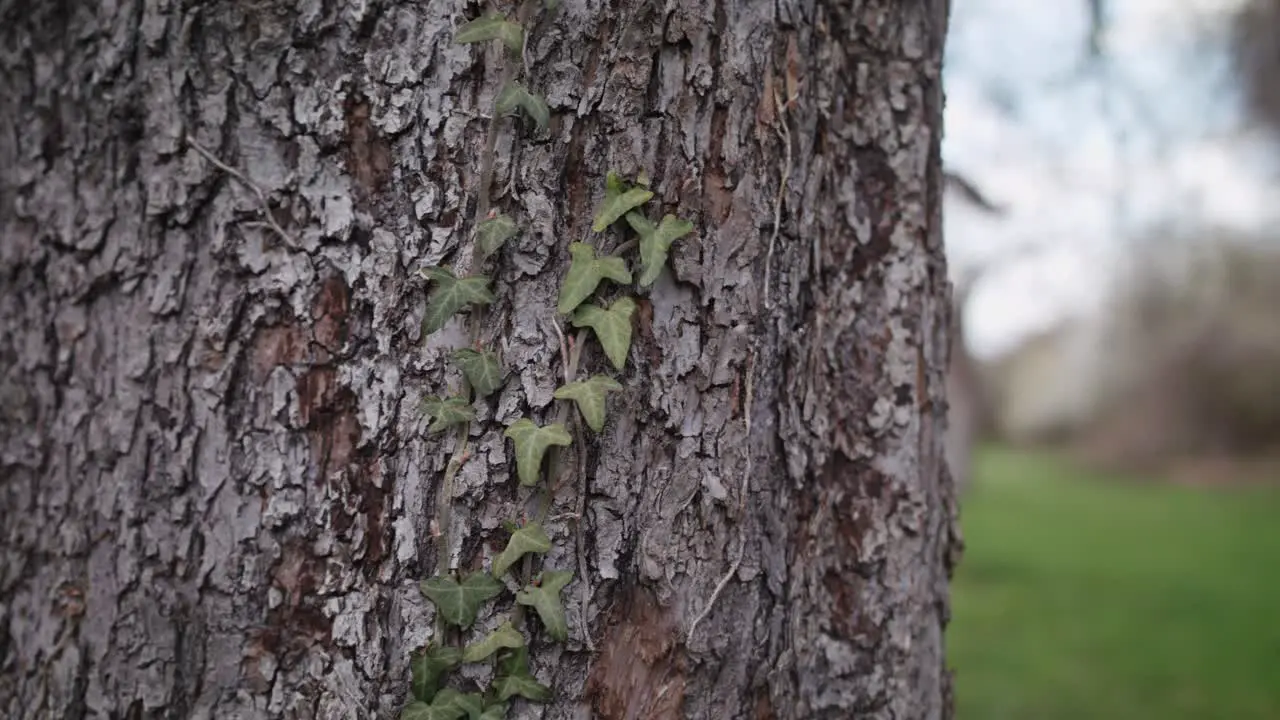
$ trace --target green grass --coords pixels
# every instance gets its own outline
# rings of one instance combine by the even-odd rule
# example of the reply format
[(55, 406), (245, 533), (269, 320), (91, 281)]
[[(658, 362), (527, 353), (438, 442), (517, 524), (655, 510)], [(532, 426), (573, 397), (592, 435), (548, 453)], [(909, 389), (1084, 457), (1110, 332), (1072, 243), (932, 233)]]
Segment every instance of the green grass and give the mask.
[(949, 661), (955, 672), (959, 720), (1280, 719), (1280, 489), (1203, 489), (1141, 483), (1074, 472), (1067, 463), (1028, 451), (990, 450), (981, 456), (974, 488), (962, 503), (961, 521), (967, 548), (953, 585), (952, 623), (948, 630)]

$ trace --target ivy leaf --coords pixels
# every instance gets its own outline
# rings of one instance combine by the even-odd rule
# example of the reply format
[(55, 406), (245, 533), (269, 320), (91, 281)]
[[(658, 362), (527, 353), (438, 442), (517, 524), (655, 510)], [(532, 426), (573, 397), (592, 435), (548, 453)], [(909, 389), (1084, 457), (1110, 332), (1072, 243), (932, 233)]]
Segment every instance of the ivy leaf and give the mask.
[[(401, 712), (398, 720), (435, 720), (439, 717), (428, 703), (419, 701), (414, 701), (404, 708)], [(457, 720), (459, 716), (455, 716), (452, 720)]]
[(479, 609), (484, 603), (500, 594), (504, 587), (501, 583), (486, 573), (478, 572), (469, 575), (460, 583), (452, 577), (436, 576), (422, 582), (421, 591), (436, 607), (438, 611), (446, 622), (464, 629), (469, 627), (474, 623)]
[(422, 276), (435, 284), (422, 321), (422, 331), (424, 335), (432, 333), (444, 327), (450, 317), (465, 306), (473, 304), (488, 304), (494, 301), (494, 296), (489, 289), (489, 278), (482, 276), (471, 276), (463, 278), (457, 278), (452, 271), (441, 267), (426, 267), (419, 271)]
[(504, 702), (491, 705), (482, 712), (477, 720), (504, 720), (506, 716), (508, 708), (508, 704)]
[(460, 720), (465, 717), (475, 717), (480, 715), (483, 710), (483, 698), (477, 694), (464, 694), (451, 688), (444, 688), (430, 704), (421, 701), (413, 703), (404, 709), (400, 717), (401, 720)]
[(491, 394), (502, 386), (504, 379), (502, 368), (495, 353), (488, 351), (482, 351), (469, 348), (461, 348), (453, 352), (453, 358), (464, 374), (468, 382), (475, 391), (478, 397), (483, 397)]
[(490, 40), (499, 39), (513, 52), (520, 52), (523, 47), (523, 28), (517, 23), (509, 21), (499, 14), (488, 14), (469, 22), (458, 28), (455, 34), (455, 42), (462, 44), (485, 42)]
[(621, 176), (610, 170), (606, 176), (606, 198), (621, 194), (626, 191), (627, 187)]
[(527, 418), (520, 418), (503, 433), (514, 441), (516, 451), (518, 475), (522, 486), (536, 486), (543, 457), (547, 449), (552, 445), (567, 446), (571, 444), (572, 438), (562, 424), (557, 423), (540, 427)]
[(623, 369), (630, 348), (632, 330), (631, 317), (635, 309), (635, 302), (630, 297), (621, 297), (606, 310), (592, 303), (579, 308), (571, 320), (574, 327), (591, 327), (614, 367), (619, 370)]
[(565, 611), (560, 598), (560, 593), (572, 579), (573, 573), (569, 571), (548, 571), (543, 573), (540, 584), (528, 586), (516, 594), (516, 602), (522, 605), (531, 606), (535, 609), (551, 637), (561, 642), (567, 641), (568, 633)]
[(539, 130), (543, 130), (548, 126), (550, 118), (550, 111), (548, 105), (542, 97), (533, 93), (520, 83), (511, 80), (501, 90), (495, 102), (495, 110), (497, 115), (505, 115), (519, 108), (533, 121)]
[(565, 315), (572, 311), (592, 294), (603, 278), (619, 283), (631, 283), (632, 277), (624, 259), (612, 256), (596, 257), (594, 246), (584, 243), (574, 242), (569, 247), (571, 258), (571, 266), (561, 286), (557, 309), (560, 314)]
[(498, 557), (493, 560), (492, 573), (498, 579), (527, 553), (547, 553), (551, 548), (551, 541), (542, 526), (535, 522), (514, 531), (505, 548)]
[(523, 647), (525, 643), (524, 637), (507, 621), (480, 641), (467, 646), (462, 654), (463, 661), (469, 663), (478, 662), (496, 653), (499, 649), (506, 648), (512, 649)]
[(428, 433), (435, 433), (455, 425), (466, 423), (475, 419), (474, 407), (465, 399), (460, 397), (443, 398), (436, 396), (428, 396), (423, 399), (421, 404), (423, 413), (434, 420), (428, 428)]
[(669, 248), (674, 241), (692, 231), (694, 227), (693, 223), (670, 214), (665, 215), (656, 227), (641, 213), (634, 211), (627, 213), (625, 217), (630, 226), (641, 236), (639, 244), (642, 270), (638, 282), (641, 287), (649, 286), (656, 280), (667, 259)]
[(606, 398), (608, 391), (622, 391), (622, 385), (607, 375), (594, 375), (588, 379), (569, 383), (557, 389), (554, 394), (554, 398), (573, 400), (587, 424), (592, 430), (598, 433), (603, 430), (606, 416)]
[(477, 226), (478, 245), (482, 259), (490, 257), (509, 239), (518, 234), (519, 230), (513, 219), (505, 214), (498, 214), (483, 221)]
[(447, 688), (442, 690), (433, 703), (433, 707), (438, 705), (452, 712), (454, 707), (461, 711), (466, 717), (473, 718), (479, 716), (484, 708), (484, 699), (481, 695), (474, 693), (464, 694)]
[(439, 689), (441, 680), (448, 670), (458, 665), (462, 659), (462, 653), (458, 648), (440, 645), (432, 645), (415, 655), (411, 662), (412, 680), (411, 689), (413, 697), (424, 702), (430, 702)]
[(492, 687), (497, 691), (499, 701), (505, 702), (516, 695), (535, 702), (545, 702), (551, 698), (551, 689), (535, 680), (529, 669), (527, 647), (522, 647), (512, 651), (499, 661), (499, 670)]
[(645, 203), (653, 197), (653, 192), (645, 188), (633, 187), (628, 189), (619, 176), (610, 171), (607, 176), (605, 198), (595, 215), (592, 229), (596, 232), (602, 232), (628, 212)]

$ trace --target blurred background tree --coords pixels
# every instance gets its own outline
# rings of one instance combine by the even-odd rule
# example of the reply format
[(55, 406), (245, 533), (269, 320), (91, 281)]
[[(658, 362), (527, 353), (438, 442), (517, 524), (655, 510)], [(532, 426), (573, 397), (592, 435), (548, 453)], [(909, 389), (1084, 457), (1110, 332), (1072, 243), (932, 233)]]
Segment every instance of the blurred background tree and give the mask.
[(991, 420), (971, 436), (982, 445), (960, 513), (967, 551), (953, 588), (955, 618), (947, 636), (957, 680), (959, 718), (1277, 718), (1280, 706), (1280, 457), (1280, 0), (955, 0), (947, 61), (946, 163), (1003, 211), (988, 213), (956, 186), (945, 202), (948, 251), (957, 295), (964, 358), (974, 365), (971, 393), (953, 395), (953, 420), (973, 396), (990, 408)]

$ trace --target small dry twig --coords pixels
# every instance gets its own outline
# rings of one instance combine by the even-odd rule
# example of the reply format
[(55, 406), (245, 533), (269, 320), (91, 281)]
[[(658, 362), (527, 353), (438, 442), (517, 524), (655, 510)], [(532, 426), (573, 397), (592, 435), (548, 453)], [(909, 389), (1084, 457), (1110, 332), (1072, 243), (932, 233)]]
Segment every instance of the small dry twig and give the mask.
[(299, 246), (293, 239), (275, 220), (265, 191), (255, 182), (243, 173), (220, 160), (213, 153), (206, 149), (189, 136), (185, 139), (195, 151), (219, 169), (229, 174), (255, 193), (261, 203), (264, 220), (260, 223), (252, 223), (257, 226), (266, 226), (276, 233), (287, 246), (295, 249)]
[(746, 384), (744, 411), (745, 438), (742, 447), (746, 448), (744, 470), (738, 492), (738, 517), (737, 521), (738, 551), (728, 571), (717, 584), (704, 607), (690, 624), (686, 637), (686, 644), (691, 640), (700, 622), (705, 619), (730, 581), (737, 573), (745, 556), (745, 517), (743, 513), (748, 484), (752, 469), (752, 454), (750, 450), (751, 414), (753, 387), (754, 353), (748, 359), (746, 377)]
[(784, 147), (784, 159), (780, 172), (779, 185), (774, 204), (774, 219), (772, 233), (769, 241), (766, 259), (764, 283), (765, 304), (767, 308), (772, 309), (773, 303), (770, 286), (772, 262), (775, 250), (775, 244), (780, 232), (781, 214), (783, 200), (793, 163), (791, 135), (786, 113), (788, 107), (795, 101), (794, 97), (784, 102), (775, 91), (774, 100), (778, 115), (775, 129)]

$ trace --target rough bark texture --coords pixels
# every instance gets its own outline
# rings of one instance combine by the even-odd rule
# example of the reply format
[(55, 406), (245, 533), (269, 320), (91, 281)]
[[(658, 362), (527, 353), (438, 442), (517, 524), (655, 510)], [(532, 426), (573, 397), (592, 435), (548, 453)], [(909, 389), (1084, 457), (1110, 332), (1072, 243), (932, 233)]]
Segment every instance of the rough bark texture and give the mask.
[[(407, 656), (430, 636), (433, 617), (416, 584), (437, 569), (431, 526), (452, 438), (425, 435), (417, 400), (457, 382), (446, 352), (466, 340), (463, 320), (422, 342), (423, 264), (466, 262), (488, 119), (503, 63), (499, 47), (453, 45), (451, 28), (481, 11), (460, 1), (64, 2), (0, 3), (0, 568), (0, 714), (14, 718), (393, 718), (407, 695)], [(556, 545), (546, 564), (577, 570), (578, 537), (589, 572), (569, 587), (570, 643), (534, 642), (535, 674), (558, 690), (555, 704), (517, 707), (519, 718), (943, 718), (951, 713), (943, 653), (954, 507), (942, 446), (948, 290), (940, 239), (940, 65), (947, 1), (672, 2), (567, 0), (530, 30), (528, 82), (553, 108), (550, 131), (538, 136), (511, 119), (499, 124), (491, 198), (525, 228), (495, 264), (497, 296), (483, 329), (513, 375), (483, 411), (451, 502), (452, 565), (477, 568), (503, 539), (499, 522), (520, 512), (505, 425), (525, 413), (546, 417), (561, 366), (550, 319), (570, 240), (586, 240), (608, 169), (651, 176), (657, 209), (693, 219), (698, 230), (675, 245), (668, 271), (641, 302), (634, 346), (605, 432), (589, 444), (582, 535), (567, 517), (550, 523)], [(577, 508), (579, 488), (570, 483), (557, 494), (557, 515)], [(722, 576), (741, 559), (715, 605), (689, 635)], [(260, 191), (287, 240), (265, 225)], [(583, 356), (589, 370), (607, 367), (595, 347)], [(774, 91), (795, 101), (780, 112)]]

